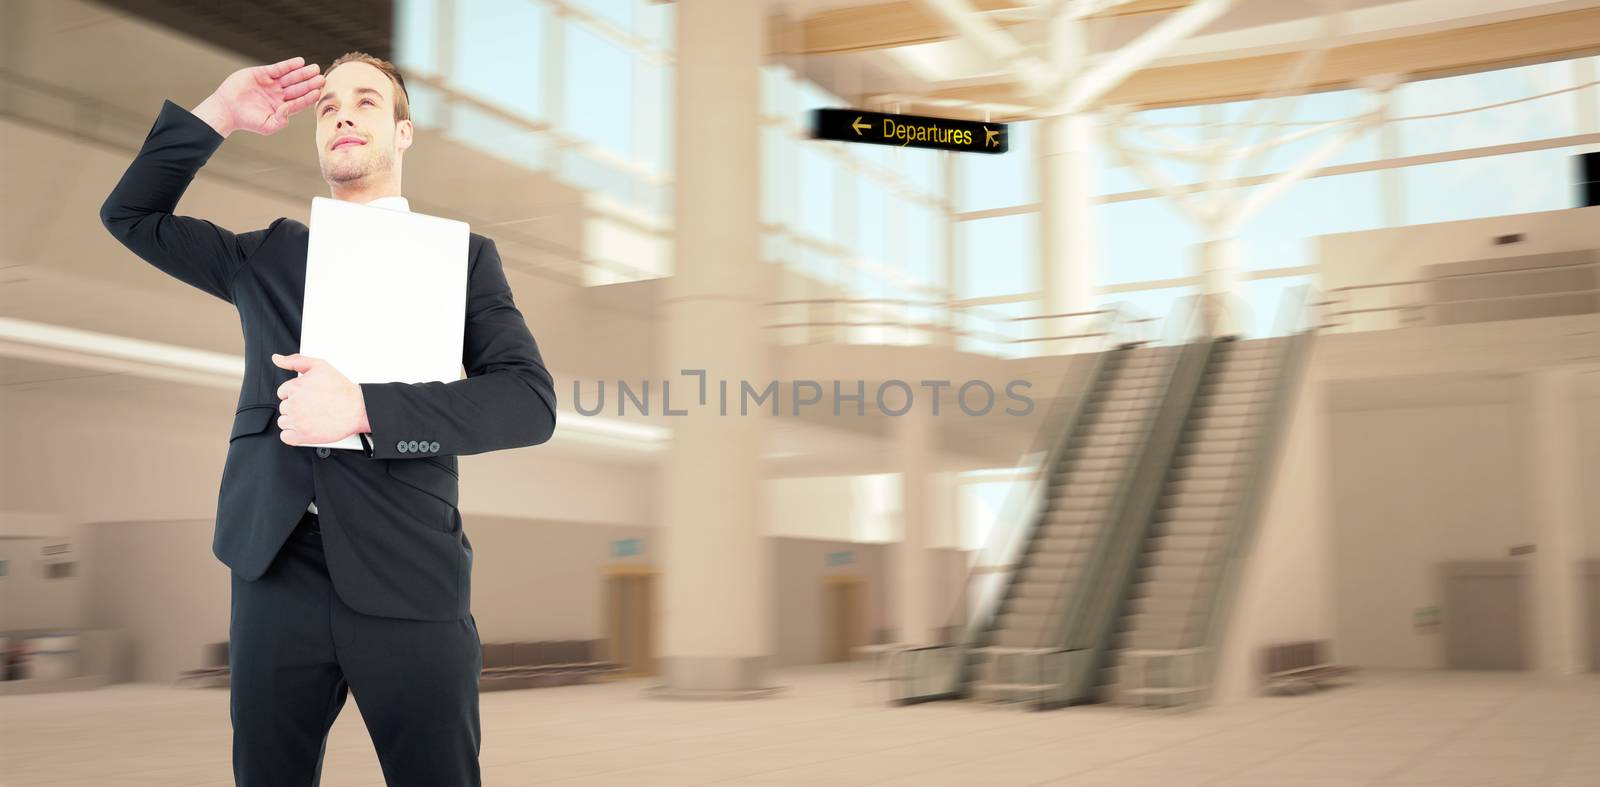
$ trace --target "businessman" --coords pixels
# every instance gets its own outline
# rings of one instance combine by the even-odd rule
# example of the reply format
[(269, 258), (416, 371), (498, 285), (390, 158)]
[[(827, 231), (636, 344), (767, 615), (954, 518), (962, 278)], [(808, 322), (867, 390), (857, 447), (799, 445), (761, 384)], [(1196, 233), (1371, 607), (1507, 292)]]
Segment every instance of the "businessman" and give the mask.
[[(355, 384), (325, 360), (298, 354), (309, 230), (304, 223), (281, 217), (263, 229), (239, 233), (173, 211), (196, 173), (233, 131), (276, 134), (299, 112), (312, 109), (319, 166), (333, 198), (407, 211), (401, 191), (402, 159), (415, 139), (404, 82), (392, 63), (356, 51), (337, 58), (324, 73), (300, 57), (235, 72), (191, 112), (166, 100), (140, 150), (101, 208), (102, 223), (127, 249), (169, 275), (233, 304), (240, 316), (247, 357), (219, 493), (213, 551), (231, 570), (230, 662), (234, 776), (239, 787), (310, 787), (319, 783), (327, 733), (349, 694), (354, 694), (389, 785), (479, 786), (481, 643), (470, 607), (472, 548), (458, 510), (458, 456), (542, 444), (554, 433), (556, 403), (553, 382), (509, 287), (493, 240), (471, 233), (462, 360), (468, 377), (451, 382)], [(308, 447), (360, 434), (362, 451)], [(396, 303), (391, 319), (405, 321), (416, 306)]]

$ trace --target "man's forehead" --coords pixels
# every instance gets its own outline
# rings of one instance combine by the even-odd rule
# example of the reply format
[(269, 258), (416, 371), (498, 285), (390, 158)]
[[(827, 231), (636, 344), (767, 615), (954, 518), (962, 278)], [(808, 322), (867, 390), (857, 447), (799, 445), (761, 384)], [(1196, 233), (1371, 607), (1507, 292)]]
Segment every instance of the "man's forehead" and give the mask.
[[(389, 83), (388, 77), (376, 69), (364, 63), (351, 63), (339, 67), (326, 77), (319, 104), (341, 93), (349, 93), (355, 95), (371, 94), (379, 98), (387, 96), (382, 86)], [(366, 68), (352, 68), (358, 65)]]

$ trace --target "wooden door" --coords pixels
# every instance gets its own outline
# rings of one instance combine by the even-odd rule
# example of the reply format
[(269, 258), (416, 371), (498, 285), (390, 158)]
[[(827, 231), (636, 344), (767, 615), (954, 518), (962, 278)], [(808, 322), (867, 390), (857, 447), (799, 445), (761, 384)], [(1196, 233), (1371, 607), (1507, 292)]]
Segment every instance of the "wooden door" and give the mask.
[(622, 667), (621, 677), (649, 676), (656, 674), (657, 666), (654, 648), (655, 630), (655, 570), (647, 566), (625, 565), (608, 567), (605, 579), (605, 629), (608, 642), (608, 659)]
[(823, 625), (824, 659), (828, 662), (841, 662), (851, 660), (854, 648), (867, 643), (866, 635), (866, 584), (863, 577), (849, 575), (828, 576), (824, 581), (823, 606)]

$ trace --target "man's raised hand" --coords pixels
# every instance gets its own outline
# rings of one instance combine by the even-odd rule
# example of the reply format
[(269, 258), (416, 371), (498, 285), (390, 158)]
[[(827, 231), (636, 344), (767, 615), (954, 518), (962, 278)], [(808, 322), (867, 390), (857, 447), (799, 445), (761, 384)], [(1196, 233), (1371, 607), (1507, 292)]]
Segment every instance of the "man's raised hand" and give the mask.
[(313, 105), (319, 98), (324, 79), (317, 64), (306, 65), (302, 57), (297, 56), (277, 63), (241, 69), (228, 76), (208, 98), (195, 108), (193, 113), (225, 137), (235, 130), (241, 129), (264, 135), (273, 134), (285, 127), (292, 115)]

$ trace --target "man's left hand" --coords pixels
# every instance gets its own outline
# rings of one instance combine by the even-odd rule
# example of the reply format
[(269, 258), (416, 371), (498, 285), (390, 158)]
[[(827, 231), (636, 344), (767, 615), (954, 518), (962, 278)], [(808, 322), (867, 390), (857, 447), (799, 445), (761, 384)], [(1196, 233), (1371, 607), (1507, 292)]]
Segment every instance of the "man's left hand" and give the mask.
[(288, 355), (272, 354), (272, 363), (281, 368), (296, 371), (300, 375), (278, 386), (277, 395), (280, 400), (278, 423), (281, 441), (290, 445), (297, 445), (333, 442), (359, 432), (370, 432), (363, 395), (359, 385), (352, 382), (325, 360), (296, 353)]

